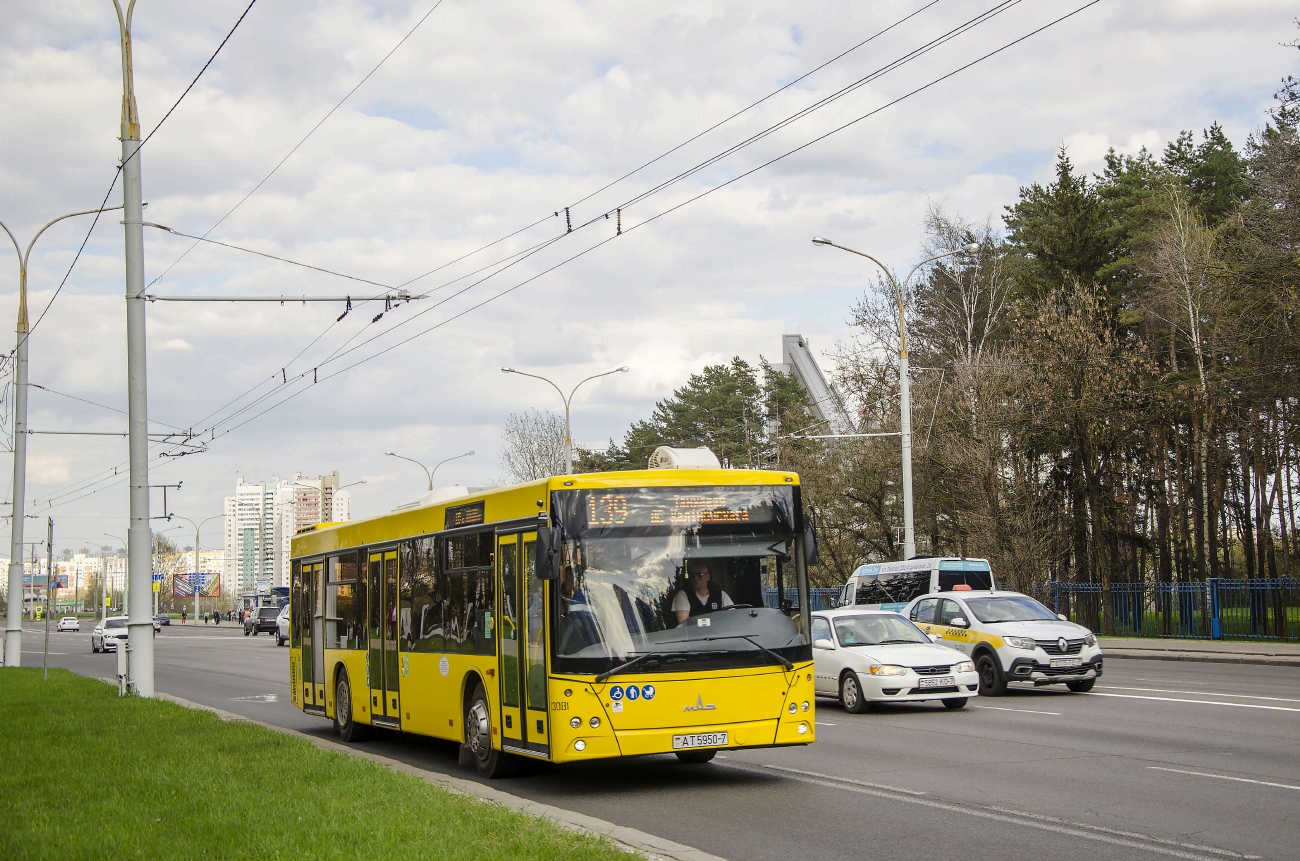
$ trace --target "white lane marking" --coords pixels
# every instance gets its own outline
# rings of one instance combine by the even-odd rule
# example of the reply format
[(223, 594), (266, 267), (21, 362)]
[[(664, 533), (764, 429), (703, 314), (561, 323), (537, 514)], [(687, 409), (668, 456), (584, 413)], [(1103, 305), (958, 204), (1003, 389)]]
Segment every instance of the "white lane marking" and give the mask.
[(1282, 788), (1300, 791), (1300, 786), (1243, 778), (1231, 776), (1154, 766), (1147, 766), (1148, 769), (1198, 776), (1207, 777), (1231, 781), (1248, 783), (1278, 788)]
[(278, 695), (273, 693), (267, 694), (232, 698), (233, 701), (239, 701), (269, 703), (273, 703), (278, 701)]
[(1150, 692), (1174, 693), (1203, 696), (1227, 696), (1235, 698), (1253, 699), (1293, 703), (1300, 703), (1300, 699), (1237, 694), (1222, 691), (1214, 692), (1193, 691), (1169, 689), (1156, 689), (1119, 686), (1107, 684), (1105, 689), (1110, 690), (1145, 691)]
[(1090, 697), (1106, 697), (1136, 699), (1175, 703), (1184, 703), (1246, 708), (1264, 710), (1274, 710), (1288, 712), (1300, 713), (1300, 708), (1294, 708), (1253, 704), (1163, 697), (1156, 697), (1120, 694), (1099, 693), (1094, 691), (1083, 695)]
[(838, 724), (827, 722), (819, 721), (815, 721), (816, 726), (835, 726)]
[(1037, 714), (1056, 716), (1060, 716), (1061, 713), (1023, 709), (977, 705), (973, 707), (975, 708), (998, 710), (1012, 712), (1019, 712)]
[(846, 783), (861, 787), (878, 790), (905, 794), (911, 796), (923, 796), (929, 794), (925, 792), (863, 781), (855, 779), (832, 775), (827, 775), (810, 771), (769, 764), (762, 764), (763, 768), (789, 773), (793, 775), (803, 775), (817, 778), (821, 780), (834, 781)]
[(756, 773), (766, 770), (780, 771), (793, 780), (922, 806), (1057, 833), (1194, 861), (1209, 861), (1226, 858), (1255, 860), (1261, 857), (1208, 846), (1178, 842), (1145, 834), (1117, 830), (1004, 808), (949, 802), (919, 797), (926, 793), (880, 786), (840, 777), (834, 777), (767, 764), (750, 766), (734, 762), (725, 767)]

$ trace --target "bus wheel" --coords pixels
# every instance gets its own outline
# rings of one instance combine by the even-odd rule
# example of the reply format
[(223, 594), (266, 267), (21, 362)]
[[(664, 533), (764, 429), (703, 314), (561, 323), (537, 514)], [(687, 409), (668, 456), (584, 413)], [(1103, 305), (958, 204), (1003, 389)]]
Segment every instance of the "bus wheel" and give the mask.
[(1005, 694), (1007, 687), (1007, 682), (996, 659), (992, 656), (986, 653), (977, 658), (976, 669), (979, 675), (979, 695), (984, 696), (1001, 696)]
[(859, 680), (854, 672), (846, 672), (841, 680), (840, 691), (840, 701), (846, 711), (856, 714), (863, 713), (870, 710), (870, 704), (865, 698), (862, 693)]
[(702, 764), (711, 761), (716, 755), (717, 750), (686, 750), (684, 751), (677, 751), (676, 755), (680, 762), (687, 764)]
[(508, 776), (514, 765), (513, 756), (492, 747), (490, 716), (490, 710), (485, 691), (481, 684), (477, 684), (467, 706), (465, 716), (466, 745), (479, 774), (489, 779)]
[(365, 740), (369, 734), (369, 727), (360, 725), (355, 722), (353, 712), (353, 704), (348, 677), (345, 670), (340, 670), (336, 686), (334, 729), (343, 741), (348, 743)]

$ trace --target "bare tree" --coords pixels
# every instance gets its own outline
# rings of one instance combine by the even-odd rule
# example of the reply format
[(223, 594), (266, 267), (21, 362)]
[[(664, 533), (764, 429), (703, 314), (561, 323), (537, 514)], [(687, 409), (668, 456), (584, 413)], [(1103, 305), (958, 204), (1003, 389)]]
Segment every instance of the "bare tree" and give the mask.
[(1185, 333), (1195, 361), (1200, 391), (1199, 420), (1196, 424), (1198, 471), (1202, 486), (1200, 511), (1201, 533), (1197, 549), (1197, 565), (1204, 577), (1209, 558), (1209, 525), (1208, 442), (1212, 432), (1212, 416), (1206, 368), (1203, 327), (1212, 325), (1222, 299), (1222, 286), (1216, 274), (1215, 234), (1177, 186), (1170, 186), (1166, 192), (1163, 209), (1164, 223), (1157, 228), (1142, 261), (1142, 270), (1163, 288), (1163, 297), (1158, 290), (1156, 297), (1178, 309), (1178, 315), (1170, 314), (1167, 321), (1174, 329)]
[(534, 410), (522, 413), (512, 413), (507, 417), (502, 435), (504, 445), (501, 455), (501, 461), (508, 480), (512, 482), (528, 482), (565, 472), (564, 419), (557, 413)]

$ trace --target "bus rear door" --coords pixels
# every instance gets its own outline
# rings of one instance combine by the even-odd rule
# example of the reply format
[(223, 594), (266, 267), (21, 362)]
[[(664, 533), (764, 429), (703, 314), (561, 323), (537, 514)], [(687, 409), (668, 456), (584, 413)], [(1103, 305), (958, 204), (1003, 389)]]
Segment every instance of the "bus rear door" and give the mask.
[(400, 726), (400, 698), (397, 609), (398, 575), (398, 555), (396, 549), (368, 554), (367, 584), (369, 649), (367, 666), (370, 691), (372, 724), (395, 727)]

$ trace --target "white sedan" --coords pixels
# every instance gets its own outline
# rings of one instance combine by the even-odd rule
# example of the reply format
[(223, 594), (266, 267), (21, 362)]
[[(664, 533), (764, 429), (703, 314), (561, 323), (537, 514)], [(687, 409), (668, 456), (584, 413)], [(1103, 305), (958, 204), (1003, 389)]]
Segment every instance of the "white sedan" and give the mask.
[(125, 614), (116, 616), (110, 616), (98, 623), (92, 631), (91, 638), (92, 652), (116, 651), (120, 640), (125, 643), (129, 633), (127, 627), (128, 618)]
[(70, 616), (66, 616), (59, 619), (56, 630), (59, 632), (74, 631), (80, 632), (79, 621), (76, 617)]
[(880, 702), (910, 702), (941, 700), (948, 709), (965, 707), (969, 698), (978, 695), (979, 677), (971, 660), (959, 651), (935, 644), (929, 636), (904, 617), (893, 612), (845, 607), (816, 613), (812, 617), (814, 656), (815, 690), (818, 695), (837, 697), (847, 711), (860, 714)]

